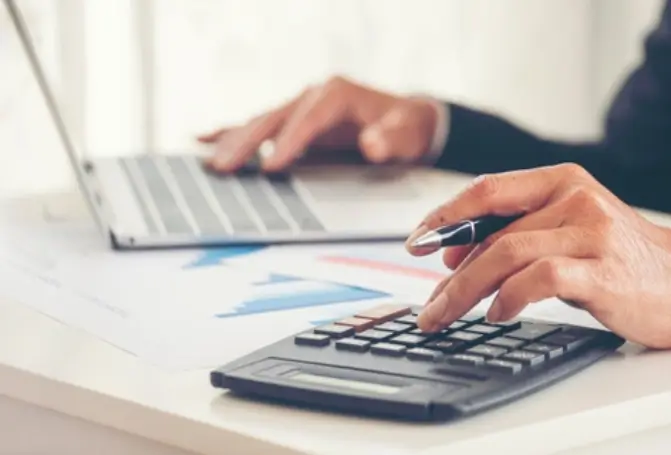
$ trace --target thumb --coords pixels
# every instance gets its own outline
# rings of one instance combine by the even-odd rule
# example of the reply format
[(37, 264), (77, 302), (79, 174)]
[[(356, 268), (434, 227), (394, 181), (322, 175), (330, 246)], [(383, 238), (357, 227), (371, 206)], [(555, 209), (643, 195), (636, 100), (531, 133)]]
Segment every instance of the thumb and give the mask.
[(422, 155), (426, 140), (423, 136), (423, 129), (418, 123), (419, 119), (410, 105), (404, 103), (393, 107), (376, 122), (367, 127), (361, 132), (359, 144), (363, 154), (369, 160), (376, 163), (386, 162), (394, 159), (404, 162), (410, 162), (418, 158)]

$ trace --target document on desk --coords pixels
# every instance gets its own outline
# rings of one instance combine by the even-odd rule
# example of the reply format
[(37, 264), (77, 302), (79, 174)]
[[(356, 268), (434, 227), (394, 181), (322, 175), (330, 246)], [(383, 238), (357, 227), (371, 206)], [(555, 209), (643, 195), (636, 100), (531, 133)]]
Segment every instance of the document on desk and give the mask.
[(19, 224), (6, 222), (0, 224), (0, 296), (29, 306), (64, 323), (80, 328), (120, 348), (167, 368), (189, 369), (214, 367), (310, 326), (346, 316), (362, 308), (391, 299), (389, 294), (377, 290), (285, 273), (274, 273), (263, 265), (264, 249), (240, 248), (169, 250), (146, 252), (113, 252), (92, 226), (66, 223)]

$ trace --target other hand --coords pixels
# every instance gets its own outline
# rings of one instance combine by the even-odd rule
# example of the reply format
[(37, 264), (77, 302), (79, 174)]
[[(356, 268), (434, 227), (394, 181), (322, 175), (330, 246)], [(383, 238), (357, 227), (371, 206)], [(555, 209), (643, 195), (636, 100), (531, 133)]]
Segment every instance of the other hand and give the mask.
[[(444, 252), (444, 263), (455, 271), (437, 287), (418, 319), (421, 330), (436, 331), (462, 316), (483, 299), (498, 292), (486, 316), (491, 321), (506, 321), (519, 314), (528, 304), (556, 297), (586, 310), (606, 327), (628, 340), (659, 349), (671, 348), (671, 231), (653, 224), (617, 198), (580, 167), (571, 163), (549, 167), (482, 176), (455, 199), (446, 203), (427, 216), (409, 242), (427, 230), (468, 218), (488, 214), (508, 215), (525, 214), (521, 218), (475, 247), (448, 248)], [(414, 250), (408, 246), (413, 255), (432, 254), (430, 250)]]
[(234, 171), (250, 160), (266, 140), (274, 140), (274, 153), (261, 164), (266, 171), (277, 171), (285, 168), (300, 158), (308, 148), (318, 149), (359, 151), (368, 162), (377, 163), (393, 161), (411, 162), (420, 158), (429, 150), (436, 125), (437, 114), (432, 102), (424, 99), (400, 97), (374, 90), (341, 77), (335, 77), (322, 85), (310, 88), (284, 105), (264, 113), (242, 125), (228, 129), (223, 129), (201, 136), (199, 141), (215, 145), (215, 154), (206, 162), (216, 171)]

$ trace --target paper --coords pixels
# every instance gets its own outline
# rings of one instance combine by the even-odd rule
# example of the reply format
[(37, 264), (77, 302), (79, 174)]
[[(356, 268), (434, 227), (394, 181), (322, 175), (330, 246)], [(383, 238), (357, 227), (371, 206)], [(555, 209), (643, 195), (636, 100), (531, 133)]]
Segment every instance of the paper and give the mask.
[(383, 242), (370, 244), (337, 244), (329, 246), (309, 247), (293, 247), (290, 254), (288, 249), (268, 251), (264, 256), (265, 267), (277, 269), (281, 267), (286, 271), (317, 279), (333, 280), (343, 283), (375, 289), (405, 298), (419, 298), (423, 302), (439, 282), (451, 273), (443, 263), (440, 253), (423, 257), (414, 257), (407, 252), (401, 242)]
[[(182, 369), (213, 368), (304, 329), (348, 316), (364, 308), (391, 301), (422, 305), (437, 283), (449, 273), (438, 255), (413, 259), (399, 243), (368, 245), (320, 245), (265, 248), (243, 247), (135, 252), (113, 252), (91, 224), (43, 223), (30, 225), (13, 222), (0, 223), (0, 296), (25, 304), (62, 322), (84, 330), (120, 348), (162, 367)], [(548, 320), (600, 327), (587, 313), (571, 308), (556, 299), (530, 305), (523, 315)], [(492, 300), (486, 298), (475, 309), (485, 313)]]
[(261, 266), (267, 250), (246, 249), (170, 250), (147, 252), (113, 252), (92, 226), (68, 223), (36, 224), (5, 223), (0, 226), (0, 295), (24, 304), (65, 323), (80, 328), (118, 347), (163, 367), (185, 369), (214, 367), (308, 327), (347, 316), (360, 309), (390, 300), (388, 295), (379, 291), (322, 280), (305, 279), (293, 274), (268, 272), (268, 268)]

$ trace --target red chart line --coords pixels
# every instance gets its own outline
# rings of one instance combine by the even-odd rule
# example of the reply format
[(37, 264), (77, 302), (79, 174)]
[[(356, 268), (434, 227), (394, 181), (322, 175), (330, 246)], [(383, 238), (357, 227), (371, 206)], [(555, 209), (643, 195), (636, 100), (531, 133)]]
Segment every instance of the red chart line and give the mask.
[(417, 278), (431, 280), (435, 281), (444, 279), (446, 275), (433, 271), (424, 269), (420, 269), (391, 263), (359, 258), (332, 256), (323, 256), (321, 260), (332, 263), (385, 272)]

